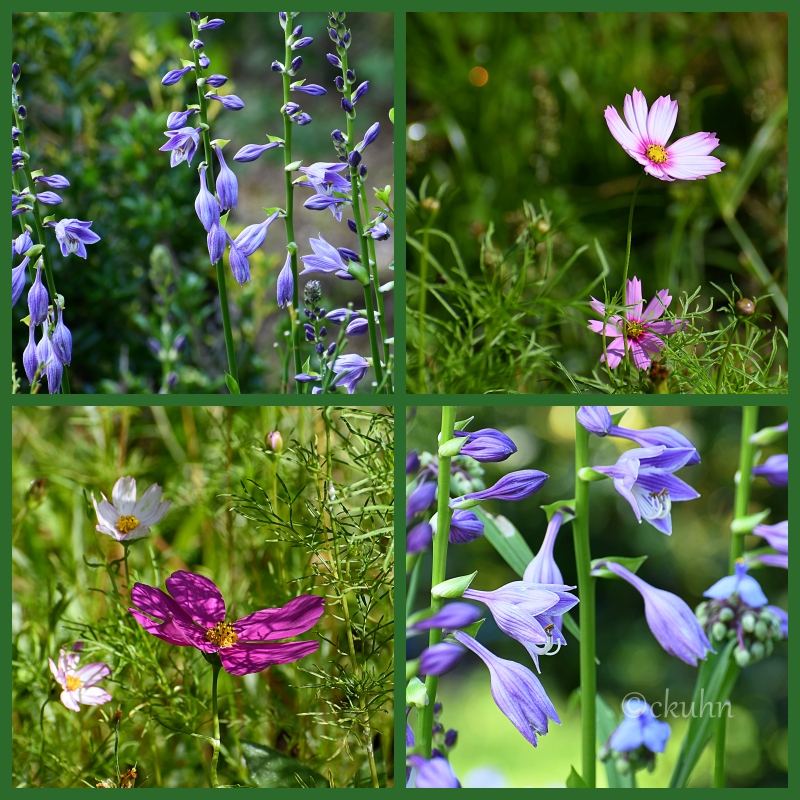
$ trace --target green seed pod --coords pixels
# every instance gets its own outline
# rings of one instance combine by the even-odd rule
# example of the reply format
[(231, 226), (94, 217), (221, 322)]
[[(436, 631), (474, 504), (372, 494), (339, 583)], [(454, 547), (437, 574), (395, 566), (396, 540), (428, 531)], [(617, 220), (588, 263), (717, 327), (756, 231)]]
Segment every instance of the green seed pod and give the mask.
[(723, 640), (728, 632), (727, 626), (722, 622), (718, 621), (713, 624), (711, 630), (711, 634), (713, 639), (719, 640)]
[(747, 633), (751, 633), (755, 630), (756, 620), (755, 616), (752, 613), (748, 612), (743, 615), (741, 622), (743, 628)]
[(763, 641), (770, 637), (770, 626), (762, 619), (756, 623), (754, 634), (758, 640)]
[(721, 608), (719, 615), (719, 619), (724, 622), (727, 622), (733, 620), (735, 615), (732, 609), (728, 607)]
[(630, 771), (630, 765), (628, 759), (621, 757), (616, 760), (615, 764), (617, 772), (621, 775), (627, 775)]
[(757, 661), (762, 659), (765, 655), (765, 646), (760, 642), (755, 642), (750, 648), (750, 652), (753, 661)]
[(764, 644), (765, 648), (765, 654), (768, 658), (773, 652), (774, 648), (773, 641), (768, 639)]
[(741, 667), (746, 667), (750, 663), (751, 659), (750, 653), (746, 650), (744, 650), (739, 647), (737, 647), (734, 652), (734, 656), (737, 664)]

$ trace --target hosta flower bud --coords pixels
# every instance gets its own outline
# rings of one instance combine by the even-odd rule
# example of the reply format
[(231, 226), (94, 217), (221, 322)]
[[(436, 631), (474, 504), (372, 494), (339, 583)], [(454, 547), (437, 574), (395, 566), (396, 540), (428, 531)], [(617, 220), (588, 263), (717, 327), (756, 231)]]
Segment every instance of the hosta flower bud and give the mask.
[(165, 86), (171, 86), (179, 82), (182, 78), (185, 75), (189, 72), (194, 70), (194, 66), (191, 65), (178, 70), (170, 70), (162, 79), (161, 83)]
[(295, 74), (302, 66), (303, 60), (301, 56), (297, 56), (291, 61), (290, 68)]
[(214, 74), (207, 77), (206, 80), (206, 85), (215, 88), (219, 88), (227, 83), (228, 79), (226, 76), (219, 74)]
[(51, 341), (53, 352), (63, 366), (71, 364), (72, 346), (72, 335), (70, 331), (63, 321), (63, 310), (57, 305), (57, 321), (53, 332)]
[(28, 306), (32, 325), (38, 325), (44, 322), (48, 313), (49, 299), (49, 295), (41, 280), (41, 260), (37, 264), (35, 280), (28, 294)]
[(369, 82), (365, 81), (359, 85), (353, 94), (351, 99), (353, 104), (356, 104), (367, 92), (369, 88)]
[(225, 232), (218, 223), (211, 227), (208, 233), (207, 240), (207, 244), (212, 265), (216, 264), (224, 255), (227, 239)]
[(342, 65), (341, 61), (336, 55), (328, 53), (326, 56), (330, 64), (336, 68), (340, 69)]
[(203, 164), (199, 169), (200, 177), (200, 189), (195, 202), (195, 207), (197, 215), (206, 231), (209, 232), (215, 225), (219, 225), (220, 217), (220, 208), (216, 199), (210, 192), (207, 187), (207, 179), (206, 177), (207, 165)]
[(292, 302), (294, 287), (294, 279), (291, 267), (291, 255), (288, 253), (285, 263), (278, 277), (277, 284), (277, 301), (280, 308), (287, 308)]
[(355, 73), (352, 69), (348, 69), (345, 76), (348, 84), (354, 83), (356, 79)]
[(222, 150), (219, 146), (215, 146), (214, 150), (218, 159), (220, 167), (216, 182), (216, 189), (220, 204), (223, 210), (237, 209), (238, 201), (238, 181), (235, 175), (227, 165), (223, 155)]

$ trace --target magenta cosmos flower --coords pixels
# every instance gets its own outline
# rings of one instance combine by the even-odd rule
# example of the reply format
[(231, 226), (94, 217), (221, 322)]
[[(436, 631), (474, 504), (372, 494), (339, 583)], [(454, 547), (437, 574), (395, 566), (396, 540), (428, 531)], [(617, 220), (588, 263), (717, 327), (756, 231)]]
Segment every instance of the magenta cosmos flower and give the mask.
[(232, 623), (225, 621), (225, 602), (218, 588), (210, 579), (184, 571), (177, 571), (165, 581), (171, 596), (158, 588), (136, 583), (131, 591), (131, 599), (137, 607), (128, 609), (147, 632), (172, 644), (180, 646), (192, 646), (207, 654), (218, 654), (226, 671), (234, 675), (257, 673), (273, 665), (293, 662), (316, 651), (319, 645), (317, 641), (276, 642), (308, 631), (316, 624), (324, 610), (324, 598), (312, 595), (301, 595), (280, 608), (263, 609)]
[(720, 172), (725, 163), (709, 154), (720, 144), (715, 133), (699, 132), (677, 140), (671, 145), (667, 144), (675, 126), (679, 105), (668, 96), (658, 98), (649, 111), (644, 93), (634, 88), (633, 97), (626, 95), (624, 105), (625, 125), (614, 107), (608, 106), (605, 111), (605, 119), (612, 134), (630, 156), (643, 166), (646, 173), (664, 181), (704, 179), (707, 175)]
[(150, 533), (150, 527), (163, 519), (171, 504), (168, 500), (162, 501), (162, 488), (157, 484), (151, 485), (137, 502), (137, 491), (135, 478), (124, 477), (117, 480), (112, 491), (112, 503), (101, 493), (102, 501), (98, 504), (93, 495), (92, 500), (98, 520), (97, 531), (111, 536), (122, 543), (145, 537)]
[(80, 711), (80, 705), (101, 705), (111, 700), (112, 696), (96, 684), (109, 675), (111, 670), (107, 664), (100, 662), (88, 664), (82, 667), (78, 667), (80, 656), (78, 652), (67, 652), (63, 647), (59, 652), (58, 665), (50, 658), (48, 658), (50, 669), (57, 683), (62, 686), (63, 690), (60, 696), (62, 704), (68, 709), (74, 711)]
[[(672, 299), (667, 289), (659, 291), (644, 310), (640, 280), (635, 277), (627, 282), (624, 318), (613, 314), (605, 323), (601, 320), (590, 320), (588, 328), (592, 331), (613, 338), (600, 360), (604, 363), (607, 354), (609, 367), (613, 369), (621, 362), (625, 352), (624, 331), (627, 335), (627, 344), (636, 367), (641, 370), (649, 369), (652, 362), (651, 356), (660, 352), (665, 345), (660, 336), (673, 334), (681, 328), (684, 321), (680, 319), (672, 321), (659, 319), (670, 304)], [(591, 307), (597, 313), (605, 317), (605, 306), (592, 296)]]

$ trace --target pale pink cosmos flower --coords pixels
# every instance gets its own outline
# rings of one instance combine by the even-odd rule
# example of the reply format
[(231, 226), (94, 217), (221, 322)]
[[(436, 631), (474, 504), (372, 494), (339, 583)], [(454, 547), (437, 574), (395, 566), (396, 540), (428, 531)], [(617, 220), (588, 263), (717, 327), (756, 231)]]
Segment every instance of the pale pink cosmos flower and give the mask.
[(671, 146), (667, 144), (675, 126), (679, 105), (668, 96), (658, 98), (649, 110), (645, 95), (634, 87), (633, 96), (626, 95), (624, 105), (625, 125), (614, 107), (608, 106), (605, 111), (605, 119), (613, 136), (628, 154), (644, 167), (646, 173), (664, 181), (704, 179), (707, 175), (720, 172), (725, 163), (717, 158), (709, 155), (720, 143), (715, 133), (699, 132), (675, 141)]
[(116, 482), (112, 491), (112, 504), (101, 492), (102, 500), (99, 504), (92, 495), (92, 500), (98, 520), (97, 531), (111, 536), (118, 541), (124, 542), (146, 537), (150, 532), (150, 527), (160, 521), (166, 514), (170, 506), (170, 501), (162, 501), (162, 488), (157, 484), (151, 485), (137, 502), (136, 480), (131, 477), (122, 477)]
[(79, 668), (80, 656), (78, 652), (69, 652), (62, 647), (59, 652), (58, 665), (50, 658), (48, 658), (50, 669), (57, 683), (62, 686), (63, 690), (60, 696), (61, 702), (67, 709), (78, 712), (81, 704), (86, 705), (101, 705), (110, 701), (113, 697), (102, 688), (95, 685), (110, 674), (111, 670), (107, 664), (100, 662), (91, 663)]
[[(668, 289), (660, 290), (643, 311), (641, 280), (635, 277), (627, 282), (624, 318), (618, 315), (611, 315), (604, 324), (603, 320), (590, 320), (588, 327), (591, 331), (613, 338), (600, 360), (604, 363), (607, 354), (609, 367), (613, 369), (618, 366), (625, 354), (625, 334), (627, 334), (627, 343), (634, 365), (641, 370), (649, 369), (652, 362), (651, 356), (660, 352), (665, 345), (659, 336), (670, 335), (678, 331), (684, 324), (684, 320), (659, 320), (672, 301)], [(590, 305), (595, 312), (604, 317), (606, 313), (604, 305), (593, 296)]]

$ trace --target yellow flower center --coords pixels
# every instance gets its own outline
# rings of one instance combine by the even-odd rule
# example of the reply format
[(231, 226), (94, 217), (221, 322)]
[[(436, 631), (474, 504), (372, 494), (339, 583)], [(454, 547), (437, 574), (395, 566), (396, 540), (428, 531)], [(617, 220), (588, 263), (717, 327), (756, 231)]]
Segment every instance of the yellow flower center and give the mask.
[(659, 164), (666, 162), (668, 159), (668, 155), (666, 149), (660, 145), (650, 145), (646, 151), (646, 157), (653, 162)]
[(115, 526), (120, 533), (125, 534), (130, 532), (137, 528), (139, 524), (139, 520), (133, 515), (121, 515)]
[(75, 691), (81, 688), (83, 684), (81, 680), (75, 676), (69, 674), (66, 678), (66, 689), (69, 691)]
[(232, 624), (225, 622), (221, 622), (212, 628), (207, 630), (206, 637), (211, 643), (220, 648), (232, 646), (238, 642), (238, 636), (233, 628)]
[(627, 334), (628, 338), (637, 339), (641, 337), (646, 331), (645, 327), (642, 323), (635, 322), (627, 324)]

